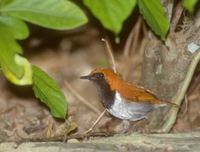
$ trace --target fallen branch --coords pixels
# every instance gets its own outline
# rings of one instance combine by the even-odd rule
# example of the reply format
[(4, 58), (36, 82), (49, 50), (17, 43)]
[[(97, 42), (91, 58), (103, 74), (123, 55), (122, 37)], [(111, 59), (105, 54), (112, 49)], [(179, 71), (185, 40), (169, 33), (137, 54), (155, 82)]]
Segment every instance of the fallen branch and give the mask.
[(0, 143), (0, 152), (40, 152), (38, 151), (45, 152), (78, 152), (76, 151), (83, 152), (89, 152), (93, 151), (98, 152), (106, 151), (113, 152), (128, 152), (132, 151), (137, 152), (151, 151), (156, 152), (192, 152), (199, 152), (200, 146), (200, 133), (196, 132), (197, 133), (190, 133), (168, 134), (141, 134), (135, 133), (128, 136), (126, 135), (120, 135), (112, 137), (96, 139), (80, 142), (76, 140), (72, 140), (67, 143), (59, 142), (32, 142), (17, 144), (13, 142), (11, 143)]

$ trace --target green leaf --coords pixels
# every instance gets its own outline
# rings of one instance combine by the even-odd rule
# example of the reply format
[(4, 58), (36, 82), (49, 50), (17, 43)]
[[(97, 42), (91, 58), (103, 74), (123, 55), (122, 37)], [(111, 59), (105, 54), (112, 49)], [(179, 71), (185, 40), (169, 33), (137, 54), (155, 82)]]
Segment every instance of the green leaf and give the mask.
[(139, 6), (140, 12), (143, 16), (145, 19), (147, 23), (156, 34), (160, 36), (162, 40), (165, 40), (165, 38), (169, 29), (169, 22), (166, 16), (165, 15), (164, 9), (162, 5), (161, 4), (160, 0), (138, 0), (138, 4)]
[(105, 28), (110, 30), (116, 34), (119, 34), (122, 28), (123, 23), (131, 13), (133, 10), (136, 4), (136, 0), (84, 0), (84, 4), (88, 7), (96, 18), (102, 23)]
[(0, 30), (1, 39), (0, 40), (0, 64), (3, 72), (7, 79), (11, 82), (18, 85), (27, 85), (32, 84), (32, 71), (30, 63), (24, 58), (18, 55), (18, 53), (22, 53), (22, 49), (14, 39), (2, 31)]
[(198, 0), (184, 0), (183, 3), (184, 8), (185, 8), (191, 13), (193, 13), (195, 5), (197, 4)]
[(60, 89), (56, 82), (43, 71), (39, 68), (35, 66), (32, 66), (33, 74), (33, 89), (36, 96), (37, 97), (50, 108), (50, 110), (53, 116), (59, 118), (64, 118), (66, 117), (67, 109), (67, 103), (65, 97), (63, 93)]
[(0, 9), (0, 12), (4, 13), (4, 14), (12, 16), (29, 22), (35, 24), (45, 27), (55, 29), (60, 29), (58, 30), (65, 29), (72, 29), (86, 23), (87, 19), (82, 10), (71, 2), (66, 0), (16, 0), (14, 1), (13, 1), (7, 5)]
[(15, 0), (0, 0), (0, 7), (1, 7), (10, 3)]
[(16, 39), (20, 39), (19, 40), (27, 38), (29, 35), (29, 30), (26, 24), (22, 21), (16, 18), (3, 16), (0, 16), (0, 30), (3, 31)]
[[(14, 67), (9, 67), (12, 65), (8, 65), (11, 63), (2, 64), (2, 68), (5, 76), (6, 76), (8, 80), (17, 85), (31, 85), (32, 83), (32, 72), (31, 65), (26, 58), (23, 57), (17, 54), (15, 54), (14, 59), (13, 63), (14, 62), (18, 67), (16, 68), (21, 69), (20, 71), (24, 70), (23, 71), (23, 75), (21, 77), (17, 77), (15, 74), (14, 75), (10, 69)], [(13, 59), (12, 57), (11, 59)]]

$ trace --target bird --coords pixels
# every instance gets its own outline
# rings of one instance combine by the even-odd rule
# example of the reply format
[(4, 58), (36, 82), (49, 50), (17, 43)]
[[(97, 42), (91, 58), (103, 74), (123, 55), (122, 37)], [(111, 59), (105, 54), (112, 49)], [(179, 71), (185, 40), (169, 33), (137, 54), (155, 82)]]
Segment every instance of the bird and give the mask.
[(160, 107), (167, 105), (168, 104), (163, 102), (155, 96), (150, 90), (146, 89), (143, 87), (126, 81), (122, 79), (120, 75), (116, 73), (111, 69), (107, 68), (96, 68), (88, 75), (79, 77), (82, 79), (86, 79), (91, 81), (96, 85), (102, 104), (111, 115), (119, 119), (124, 120), (125, 124), (128, 121), (137, 121), (142, 119), (147, 118), (148, 114), (154, 110)]

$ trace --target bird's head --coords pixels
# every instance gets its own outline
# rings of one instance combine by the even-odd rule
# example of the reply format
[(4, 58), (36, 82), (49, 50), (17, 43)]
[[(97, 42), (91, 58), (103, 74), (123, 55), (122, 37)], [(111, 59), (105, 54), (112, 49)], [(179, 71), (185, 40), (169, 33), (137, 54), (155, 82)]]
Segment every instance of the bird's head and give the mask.
[(92, 71), (89, 75), (79, 77), (82, 79), (87, 79), (91, 81), (92, 81), (97, 84), (107, 83), (108, 85), (112, 85), (109, 87), (112, 87), (113, 83), (119, 76), (116, 74), (115, 74), (113, 70), (106, 68), (96, 68), (96, 69)]
[(99, 93), (100, 96), (105, 107), (107, 107), (107, 108), (111, 106), (114, 100), (115, 93), (116, 89), (113, 87), (117, 84), (119, 77), (113, 70), (106, 68), (98, 68), (94, 70), (88, 75), (79, 77), (82, 79), (87, 79), (93, 82), (94, 82), (98, 89)]
[(94, 70), (88, 75), (80, 77), (82, 79), (87, 79), (95, 83), (100, 90), (103, 91), (107, 90), (108, 92), (108, 90), (113, 91), (117, 90), (117, 89), (121, 84), (122, 82), (120, 76), (115, 73), (114, 72), (114, 71), (108, 68), (97, 68)]

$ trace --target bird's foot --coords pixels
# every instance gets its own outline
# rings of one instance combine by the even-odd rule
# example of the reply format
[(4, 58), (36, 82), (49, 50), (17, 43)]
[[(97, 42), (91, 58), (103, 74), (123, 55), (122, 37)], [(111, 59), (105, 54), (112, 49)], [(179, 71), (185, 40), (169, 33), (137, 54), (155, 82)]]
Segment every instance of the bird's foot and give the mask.
[(127, 133), (129, 130), (130, 126), (130, 122), (127, 120), (123, 120), (122, 123), (123, 123), (123, 127), (121, 131), (119, 132), (122, 133)]

